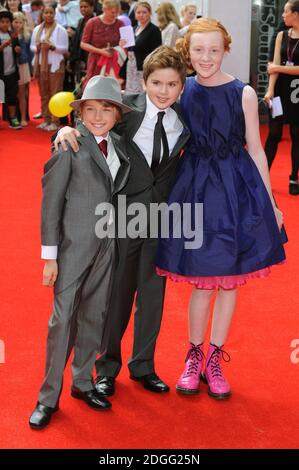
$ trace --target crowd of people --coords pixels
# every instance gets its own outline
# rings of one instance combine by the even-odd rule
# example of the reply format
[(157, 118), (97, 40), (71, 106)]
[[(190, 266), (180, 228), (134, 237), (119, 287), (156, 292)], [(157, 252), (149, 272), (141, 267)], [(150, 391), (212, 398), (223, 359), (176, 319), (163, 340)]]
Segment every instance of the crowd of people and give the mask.
[[(51, 0), (1, 0), (0, 13), (0, 54), (1, 62), (0, 77), (5, 83), (5, 100), (4, 115), (9, 121), (10, 129), (22, 129), (28, 125), (29, 115), (29, 84), (32, 79), (37, 79), (41, 101), (41, 112), (36, 116), (44, 119), (37, 127), (47, 131), (56, 131), (62, 121), (50, 113), (48, 106), (50, 98), (60, 91), (72, 91), (83, 86), (92, 77), (96, 75), (112, 76), (118, 79), (128, 93), (142, 92), (142, 73), (144, 60), (153, 50), (162, 44), (174, 47), (177, 39), (186, 33), (186, 29), (196, 15), (196, 5), (188, 4), (183, 7), (180, 18), (171, 2), (162, 2), (156, 11), (157, 19), (157, 26), (151, 20), (153, 12), (150, 4), (146, 1), (92, 0), (59, 0), (58, 3)], [(126, 48), (126, 41), (121, 39), (120, 28), (128, 25), (134, 27), (135, 46)]]

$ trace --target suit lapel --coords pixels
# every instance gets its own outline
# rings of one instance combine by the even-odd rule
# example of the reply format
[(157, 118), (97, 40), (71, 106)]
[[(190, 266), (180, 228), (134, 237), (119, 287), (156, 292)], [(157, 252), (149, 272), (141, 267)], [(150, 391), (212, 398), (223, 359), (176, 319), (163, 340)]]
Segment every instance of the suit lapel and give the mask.
[(134, 111), (133, 116), (134, 118), (129, 120), (127, 127), (128, 137), (133, 138), (140, 127), (144, 118), (146, 110), (146, 95), (147, 94), (144, 93), (137, 95), (134, 100), (134, 102), (130, 103), (130, 105), (133, 109)]
[(133, 118), (130, 119), (127, 125), (126, 132), (126, 139), (129, 143), (129, 145), (133, 147), (134, 150), (142, 160), (145, 166), (150, 173), (152, 173), (147, 161), (144, 155), (141, 151), (137, 144), (133, 140), (143, 121), (146, 111), (146, 95), (147, 94), (143, 93), (136, 96), (133, 102), (130, 102), (129, 105), (134, 109)]
[(125, 153), (126, 146), (125, 139), (120, 137), (116, 134), (110, 131), (110, 136), (115, 150), (120, 161), (120, 167), (114, 181), (114, 185), (113, 194), (120, 191), (126, 183), (129, 175), (130, 169), (130, 163), (129, 159)]

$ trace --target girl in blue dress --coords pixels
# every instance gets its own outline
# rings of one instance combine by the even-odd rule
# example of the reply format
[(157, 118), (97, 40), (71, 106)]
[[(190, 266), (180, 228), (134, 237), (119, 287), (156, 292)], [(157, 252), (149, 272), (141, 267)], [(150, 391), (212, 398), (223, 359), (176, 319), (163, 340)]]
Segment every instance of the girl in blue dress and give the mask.
[[(188, 249), (185, 242), (191, 241), (185, 236), (175, 237), (176, 231), (175, 223), (184, 225), (180, 218), (176, 220), (168, 237), (160, 239), (157, 257), (157, 273), (176, 281), (185, 281), (194, 284), (189, 307), (189, 336), (190, 344), (183, 372), (176, 386), (178, 392), (190, 394), (199, 392), (200, 376), (208, 385), (208, 394), (214, 398), (223, 399), (231, 395), (230, 385), (222, 373), (220, 360), (228, 361), (229, 357), (223, 348), (235, 309), (237, 287), (246, 283), (248, 278), (268, 276), (271, 266), (285, 261), (283, 244), (287, 239), (282, 225), (283, 217), (272, 196), (267, 162), (260, 139), (257, 96), (252, 88), (221, 70), (222, 60), (230, 48), (231, 38), (221, 23), (210, 18), (202, 18), (192, 23), (185, 37), (178, 42), (177, 46), (189, 67), (195, 70), (196, 76), (187, 79), (181, 102), (183, 116), (191, 131), (191, 137), (181, 158), (175, 183), (170, 194), (168, 203), (189, 204), (194, 207), (197, 202), (203, 204), (203, 237), (201, 248)], [(215, 289), (217, 292), (214, 308), (210, 344), (205, 358), (203, 344), (209, 319), (212, 297)]]

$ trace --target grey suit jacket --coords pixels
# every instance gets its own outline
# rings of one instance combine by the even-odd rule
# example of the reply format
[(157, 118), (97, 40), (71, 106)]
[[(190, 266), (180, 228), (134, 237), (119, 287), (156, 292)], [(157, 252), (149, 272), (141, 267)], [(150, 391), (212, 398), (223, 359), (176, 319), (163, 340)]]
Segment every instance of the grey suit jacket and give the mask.
[(95, 226), (98, 219), (95, 213), (96, 206), (103, 202), (111, 202), (113, 195), (120, 191), (127, 181), (130, 169), (130, 162), (125, 153), (126, 147), (124, 140), (114, 133), (110, 132), (113, 144), (121, 164), (114, 182), (113, 181), (105, 158), (99, 149), (94, 137), (82, 123), (77, 126), (82, 136), (78, 139), (80, 145), (79, 152), (74, 153), (70, 147), (66, 152), (60, 148), (44, 166), (44, 175), (42, 179), (43, 197), (42, 195), (41, 237), (42, 245), (58, 245), (58, 257), (59, 273), (55, 286), (55, 292), (62, 291), (78, 278), (90, 264), (95, 256), (101, 244), (101, 239), (97, 238), (95, 232)]

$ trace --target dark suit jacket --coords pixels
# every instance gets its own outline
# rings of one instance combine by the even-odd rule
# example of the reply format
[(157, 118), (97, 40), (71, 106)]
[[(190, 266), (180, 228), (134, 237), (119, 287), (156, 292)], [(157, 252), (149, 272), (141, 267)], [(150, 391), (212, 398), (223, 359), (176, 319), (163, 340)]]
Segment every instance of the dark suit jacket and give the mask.
[(145, 115), (146, 109), (146, 93), (134, 95), (124, 95), (124, 103), (131, 107), (133, 111), (124, 115), (122, 121), (114, 129), (118, 134), (122, 135), (126, 141), (126, 146), (130, 161), (131, 166), (129, 178), (126, 184), (120, 192), (122, 194), (126, 194), (129, 203), (134, 201), (146, 204), (153, 202), (161, 202), (166, 201), (171, 187), (174, 181), (177, 165), (181, 150), (189, 138), (190, 133), (180, 115), (179, 105), (174, 103), (173, 108), (177, 113), (184, 127), (182, 133), (177, 142), (167, 162), (161, 162), (157, 173), (154, 175), (143, 154), (133, 140), (136, 133), (141, 125)]
[(91, 263), (101, 244), (101, 239), (97, 238), (95, 232), (95, 226), (98, 219), (95, 214), (96, 205), (105, 202), (112, 202), (113, 195), (122, 189), (127, 180), (130, 168), (129, 161), (124, 152), (126, 144), (117, 134), (110, 133), (114, 147), (121, 163), (118, 173), (114, 182), (113, 181), (105, 158), (101, 153), (93, 136), (84, 125), (80, 124), (76, 127), (82, 135), (78, 140), (80, 144), (79, 152), (75, 153), (69, 148), (66, 152), (60, 148), (45, 165), (42, 183), (43, 188), (41, 233), (42, 245), (52, 246), (58, 244), (58, 255), (59, 275), (55, 284), (55, 291), (59, 292), (68, 286), (77, 279)]

